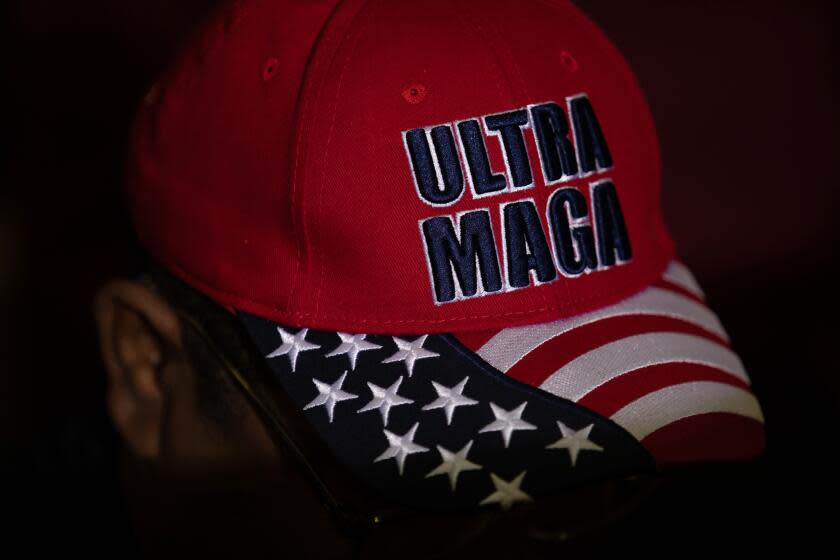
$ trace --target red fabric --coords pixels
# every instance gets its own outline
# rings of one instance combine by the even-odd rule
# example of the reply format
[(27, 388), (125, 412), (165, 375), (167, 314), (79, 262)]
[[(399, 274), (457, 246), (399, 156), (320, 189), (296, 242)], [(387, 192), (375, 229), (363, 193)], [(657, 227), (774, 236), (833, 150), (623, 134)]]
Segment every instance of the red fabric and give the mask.
[[(675, 352), (672, 360), (636, 368), (614, 376), (573, 397), (543, 384), (556, 372), (571, 362), (607, 344), (645, 333), (682, 333), (700, 337), (722, 347), (729, 348), (728, 341), (682, 318), (634, 313), (604, 318), (559, 332), (531, 349), (528, 333), (521, 332), (522, 346), (509, 338), (511, 331), (480, 331), (456, 334), (456, 338), (469, 348), (485, 358), (490, 364), (517, 381), (547, 390), (563, 398), (573, 398), (575, 403), (604, 417), (611, 418), (635, 435), (634, 426), (646, 419), (623, 416), (620, 411), (657, 391), (689, 383), (706, 382), (698, 392), (677, 394), (667, 403), (645, 412), (666, 424), (639, 440), (652, 454), (660, 467), (703, 461), (718, 461), (748, 459), (759, 455), (764, 451), (765, 437), (763, 423), (750, 415), (707, 411), (717, 406), (713, 401), (705, 404), (706, 411), (699, 412), (695, 400), (719, 383), (753, 393), (748, 379), (742, 379), (713, 361), (706, 363), (686, 362)], [(663, 280), (656, 285), (693, 300), (698, 300), (686, 290)], [(497, 356), (497, 349), (505, 346), (519, 358), (512, 363)], [(741, 402), (747, 411), (749, 403)], [(613, 364), (605, 363), (607, 369)]]
[(663, 278), (654, 283), (653, 286), (676, 292), (682, 295), (705, 305), (706, 304), (705, 299), (702, 295), (695, 293), (679, 285), (669, 281)]
[(629, 402), (665, 387), (693, 381), (712, 381), (729, 384), (752, 392), (750, 385), (728, 373), (707, 365), (683, 362), (674, 362), (640, 368), (615, 378), (581, 398), (577, 403), (607, 417), (611, 416)]
[[(129, 192), (136, 230), (153, 255), (189, 283), (222, 303), (290, 325), (366, 333), (456, 332), (554, 320), (613, 303), (657, 281), (673, 254), (673, 245), (660, 216), (660, 157), (650, 113), (631, 70), (601, 32), (569, 2), (543, 2), (525, 6), (513, 0), (469, 4), (438, 0), (422, 2), (348, 0), (335, 9), (332, 1), (231, 3), (218, 11), (162, 80), (157, 98), (141, 109), (134, 137)], [(575, 186), (589, 199), (589, 182), (609, 178), (616, 186), (634, 254), (625, 264), (571, 278), (560, 275), (554, 282), (438, 305), (434, 303), (418, 220), (485, 207), (491, 212), (497, 247), (501, 250), (501, 204), (530, 197), (543, 217), (548, 196), (560, 187)], [(533, 136), (525, 131), (535, 187), (474, 200), (467, 188), (461, 200), (447, 208), (431, 207), (417, 198), (401, 132), (552, 101), (564, 106), (567, 95), (588, 94), (615, 162), (612, 170), (550, 186), (544, 185)], [(498, 139), (486, 138), (494, 173), (505, 171)], [(271, 80), (264, 77), (267, 61), (272, 61)], [(406, 98), (404, 91), (414, 88), (423, 94)]]
[(466, 331), (457, 335), (457, 340), (468, 349), (475, 352), (495, 335), (500, 331), (497, 329), (484, 329), (486, 330)]
[(715, 342), (726, 345), (724, 341), (700, 327), (678, 319), (660, 316), (632, 315), (608, 318), (576, 328), (560, 336), (550, 339), (526, 355), (507, 371), (507, 375), (519, 381), (538, 387), (555, 371), (574, 359), (587, 352), (620, 339), (639, 334), (657, 332), (673, 332), (690, 334), (706, 338)]
[(659, 467), (670, 467), (702, 461), (731, 461), (755, 459), (764, 453), (766, 446), (766, 435), (764, 425), (756, 420), (735, 414), (717, 412), (696, 415), (681, 419), (659, 429), (645, 437), (641, 442), (655, 458)]

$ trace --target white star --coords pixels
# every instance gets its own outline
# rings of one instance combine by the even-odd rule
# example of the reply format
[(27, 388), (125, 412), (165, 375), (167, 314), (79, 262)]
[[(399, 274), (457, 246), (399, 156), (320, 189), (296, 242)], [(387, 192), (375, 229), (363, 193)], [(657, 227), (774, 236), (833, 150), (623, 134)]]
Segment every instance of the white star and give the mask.
[(446, 387), (433, 381), (431, 381), (439, 397), (432, 402), (422, 407), (423, 410), (429, 410), (433, 409), (444, 408), (447, 421), (447, 426), (451, 424), (452, 417), (456, 407), (458, 406), (478, 404), (478, 401), (467, 397), (462, 394), (466, 383), (469, 378), (465, 377), (462, 381), (453, 387)]
[(293, 373), (295, 370), (297, 358), (299, 353), (320, 348), (320, 346), (309, 342), (305, 340), (309, 328), (304, 328), (294, 335), (277, 326), (277, 330), (282, 339), (282, 344), (265, 357), (270, 358), (284, 355), (288, 355)]
[(479, 503), (483, 505), (494, 503), (499, 503), (502, 509), (507, 510), (516, 502), (524, 502), (533, 501), (531, 497), (519, 488), (527, 471), (522, 471), (515, 479), (510, 482), (504, 480), (490, 472), (491, 479), (496, 489), (496, 490)]
[(335, 333), (340, 337), (341, 341), (340, 345), (325, 356), (330, 357), (340, 355), (347, 354), (350, 360), (351, 370), (355, 369), (358, 354), (363, 351), (379, 349), (382, 347), (366, 340), (366, 334), (357, 334), (353, 335), (340, 332)]
[(439, 445), (436, 446), (441, 456), (442, 463), (426, 475), (427, 478), (433, 476), (444, 474), (448, 475), (451, 485), (452, 491), (455, 491), (458, 476), (461, 472), (465, 471), (481, 469), (482, 467), (466, 459), (474, 440), (470, 440), (460, 451), (454, 453), (446, 449)]
[(521, 419), (521, 416), (528, 401), (525, 401), (518, 408), (508, 411), (498, 406), (491, 402), (490, 406), (496, 418), (494, 421), (482, 428), (479, 432), (501, 431), (505, 446), (508, 447), (512, 433), (516, 430), (531, 430), (536, 429), (536, 426)]
[(368, 385), (370, 387), (373, 397), (365, 406), (357, 411), (358, 413), (377, 409), (380, 411), (383, 421), (383, 425), (387, 426), (390, 408), (397, 405), (413, 403), (415, 401), (402, 397), (396, 393), (404, 377), (400, 376), (391, 386), (386, 389), (369, 382)]
[(333, 421), (333, 413), (336, 403), (346, 400), (357, 398), (357, 395), (351, 394), (340, 390), (348, 371), (344, 371), (340, 378), (333, 384), (329, 385), (316, 379), (312, 380), (320, 394), (303, 408), (305, 410), (314, 407), (324, 405), (327, 411), (330, 423)]
[(571, 457), (572, 466), (575, 466), (577, 456), (580, 450), (590, 450), (603, 451), (603, 447), (593, 442), (588, 439), (589, 435), (594, 424), (590, 424), (581, 430), (576, 431), (571, 429), (558, 420), (557, 423), (564, 437), (555, 442), (546, 446), (546, 448), (556, 449), (561, 448), (568, 449)]
[(414, 365), (417, 360), (440, 356), (437, 353), (424, 349), (423, 345), (428, 335), (422, 335), (412, 342), (396, 337), (392, 337), (398, 349), (396, 353), (389, 357), (384, 359), (382, 363), (388, 363), (398, 361), (404, 361), (408, 372), (409, 378), (412, 374)]
[(414, 443), (413, 439), (420, 422), (415, 422), (411, 429), (401, 436), (393, 433), (386, 429), (384, 431), (389, 443), (389, 447), (379, 456), (373, 462), (396, 457), (400, 475), (403, 474), (405, 460), (408, 455), (416, 453), (428, 451), (428, 448), (419, 445)]

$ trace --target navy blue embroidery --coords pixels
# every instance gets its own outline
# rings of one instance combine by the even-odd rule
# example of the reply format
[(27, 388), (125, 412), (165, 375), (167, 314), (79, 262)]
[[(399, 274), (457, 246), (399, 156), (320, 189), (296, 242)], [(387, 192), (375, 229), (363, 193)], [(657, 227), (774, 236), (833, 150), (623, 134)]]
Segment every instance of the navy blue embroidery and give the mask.
[(466, 161), (470, 171), (470, 175), (474, 191), (478, 196), (504, 190), (506, 186), (506, 180), (503, 174), (493, 174), (490, 166), (482, 133), (477, 120), (472, 119), (458, 123), (461, 141), (464, 148)]
[[(443, 303), (527, 286), (554, 281), (560, 275), (572, 277), (626, 263), (632, 258), (632, 249), (615, 186), (610, 180), (590, 181), (591, 197), (572, 186), (560, 188), (551, 194), (545, 208), (532, 200), (500, 203), (499, 231), (494, 232), (491, 217), (494, 208), (469, 206), (470, 212), (453, 211), (447, 216), (425, 217), (419, 221), (435, 303)], [(463, 197), (465, 172), (473, 201), (495, 195), (502, 196), (534, 186), (535, 177), (526, 137), (530, 129), (538, 152), (545, 185), (583, 177), (612, 169), (613, 159), (590, 100), (584, 92), (566, 98), (567, 108), (549, 101), (484, 116), (403, 131), (403, 140), (419, 198), (430, 205), (452, 205)], [(497, 138), (504, 155), (505, 173), (495, 173), (491, 167), (485, 136)], [(498, 232), (503, 254), (497, 252)]]
[(528, 125), (528, 115), (525, 109), (518, 110), (485, 117), (485, 123), (488, 130), (498, 132), (500, 135), (505, 154), (506, 160), (511, 176), (514, 187), (523, 187), (531, 185), (533, 181), (530, 164), (528, 158), (522, 127)]
[[(422, 228), (436, 301), (441, 303), (456, 299), (455, 279), (453, 277), (453, 268), (464, 298), (476, 295), (478, 288), (478, 273), (485, 293), (501, 290), (502, 285), (495, 243), (488, 211), (479, 210), (466, 213), (460, 216), (460, 235), (456, 235), (451, 218), (447, 215), (430, 218), (422, 222)], [(476, 268), (476, 260), (478, 260), (478, 272)]]
[(535, 205), (532, 201), (522, 201), (505, 205), (503, 210), (504, 222), (508, 280), (511, 287), (524, 287), (530, 285), (529, 270), (536, 270), (537, 279), (541, 282), (546, 282), (556, 278), (556, 271)]
[[(576, 275), (582, 273), (586, 268), (593, 269), (597, 268), (597, 260), (592, 229), (590, 225), (579, 225), (571, 228), (569, 217), (573, 220), (587, 217), (587, 207), (584, 195), (575, 188), (564, 188), (556, 191), (549, 200), (548, 215), (557, 257), (558, 266), (568, 275)], [(575, 242), (579, 253), (579, 258), (575, 252)]]
[(593, 214), (597, 232), (599, 256), (601, 265), (610, 266), (616, 264), (616, 254), (621, 261), (628, 261), (632, 256), (632, 251), (617, 193), (612, 181), (606, 180), (592, 186), (592, 194)]
[(463, 175), (455, 142), (451, 127), (446, 125), (434, 127), (431, 131), (431, 136), (443, 180), (443, 189), (439, 184), (427, 136), (424, 129), (420, 128), (407, 132), (405, 138), (413, 173), (419, 194), (426, 201), (432, 204), (449, 204), (457, 200), (463, 191)]
[(565, 112), (554, 102), (531, 106), (531, 112), (533, 125), (541, 160), (544, 176), (547, 183), (558, 181), (565, 176), (574, 176), (578, 171), (574, 148), (568, 138), (569, 130)]
[(596, 171), (596, 160), (599, 169), (605, 169), (612, 166), (612, 159), (600, 126), (588, 97), (581, 95), (569, 99), (570, 115), (574, 129), (575, 141), (581, 169), (585, 174)]

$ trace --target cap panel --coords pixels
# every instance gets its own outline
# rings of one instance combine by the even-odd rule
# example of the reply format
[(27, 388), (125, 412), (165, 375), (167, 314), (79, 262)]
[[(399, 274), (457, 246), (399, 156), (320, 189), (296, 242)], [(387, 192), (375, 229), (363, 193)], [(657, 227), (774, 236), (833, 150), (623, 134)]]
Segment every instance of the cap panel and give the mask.
[[(466, 2), (351, 1), (340, 3), (250, 3), (246, 13), (236, 3), (214, 15), (162, 83), (159, 98), (142, 111), (135, 132), (131, 204), (140, 239), (162, 263), (221, 303), (293, 325), (371, 332), (447, 332), (553, 320), (609, 304), (638, 291), (658, 279), (673, 251), (659, 213), (659, 161), (650, 115), (631, 72), (607, 39), (570, 4), (521, 3), (492, 0), (478, 9)], [(424, 177), (443, 185), (443, 171), (460, 186), (458, 195), (441, 203), (438, 192), (421, 189)], [(425, 141), (433, 175), (422, 175), (416, 155)], [(561, 175), (547, 171), (545, 159), (566, 154)], [(568, 261), (584, 262), (583, 269), (571, 270)]]
[(289, 183), (289, 160), (294, 128), (295, 106), (309, 54), (336, 1), (286, 3), (265, 1), (222, 4), (195, 33), (186, 49), (149, 93), (136, 119), (129, 172), (129, 200), (136, 229), (144, 245), (161, 261), (184, 278), (228, 304), (236, 299), (270, 301), (273, 307), (286, 306), (296, 254)]
[[(419, 126), (472, 117), (475, 110), (489, 113), (512, 104), (511, 93), (499, 64), (473, 34), (465, 31), (465, 22), (449, 1), (433, 4), (370, 1), (341, 46), (341, 54), (326, 71), (330, 79), (316, 99), (318, 108), (301, 125), (309, 139), (305, 148), (316, 154), (303, 183), (308, 248), (307, 265), (295, 300), (302, 306), (297, 320), (302, 324), (332, 323), (336, 329), (347, 323), (361, 323), (359, 330), (398, 325), (403, 328), (422, 328), (435, 312), (429, 283), (418, 220), (431, 209), (416, 196), (401, 132)], [(459, 202), (458, 211), (485, 207), (465, 196)], [(405, 98), (412, 88), (423, 88), (423, 99), (413, 103)], [(497, 166), (502, 162), (500, 146), (486, 143)]]
[[(671, 234), (665, 222), (661, 206), (662, 170), (660, 149), (652, 113), (637, 78), (619, 50), (607, 37), (600, 27), (571, 2), (567, 2), (570, 12), (578, 21), (581, 28), (590, 28), (596, 30), (596, 43), (598, 48), (623, 61), (622, 65), (626, 78), (633, 86), (626, 89), (625, 93), (633, 97), (639, 112), (644, 117), (637, 123), (641, 128), (637, 133), (647, 138), (646, 147), (649, 157), (655, 158), (657, 165), (653, 168), (649, 168), (645, 171), (656, 175), (656, 179), (651, 188), (657, 192), (647, 201), (651, 205), (649, 217), (650, 233), (655, 237), (654, 241), (670, 259), (676, 258), (675, 244)], [(540, 0), (546, 4), (555, 6), (561, 3), (561, 0)]]
[[(295, 324), (376, 332), (440, 332), (532, 322), (574, 314), (615, 301), (645, 287), (661, 275), (673, 248), (660, 237), (658, 152), (648, 110), (629, 69), (596, 28), (580, 24), (580, 15), (565, 4), (561, 14), (539, 3), (526, 9), (518, 3), (492, 2), (483, 7), (482, 19), (461, 4), (376, 2), (367, 6), (340, 48), (342, 52), (324, 72), (329, 75), (316, 99), (321, 110), (302, 121), (306, 166), (301, 183), (307, 254), (294, 299), (301, 306), (290, 315), (273, 317)], [(505, 206), (532, 203), (539, 220), (535, 230), (557, 258), (548, 211), (550, 197), (560, 188), (575, 188), (585, 202), (585, 217), (576, 223), (594, 227), (593, 185), (604, 182), (614, 184), (632, 248), (632, 259), (570, 277), (557, 267), (551, 280), (538, 283), (531, 271), (529, 287), (514, 286), (509, 277)], [(546, 184), (539, 147), (531, 125), (522, 128), (533, 185), (515, 189), (499, 134), (490, 134), (482, 117), (518, 110), (528, 115), (529, 106), (554, 101), (572, 122), (571, 102), (584, 94), (595, 112), (614, 161), (608, 168)], [(478, 292), (443, 302), (436, 298), (431, 260), (422, 225), (431, 218), (446, 217), (456, 234), (463, 215), (486, 214), (493, 246), (487, 258), (500, 277), (496, 289), (477, 280)], [(447, 126), (456, 145), (463, 191), (452, 203), (434, 205), (421, 197), (406, 139), (407, 131)], [(473, 120), (480, 129), (491, 171), (509, 182), (503, 192), (485, 195), (470, 183), (473, 172), (458, 124)], [(564, 66), (562, 55), (575, 52), (575, 70)], [(412, 88), (422, 92), (419, 99), (405, 99)]]

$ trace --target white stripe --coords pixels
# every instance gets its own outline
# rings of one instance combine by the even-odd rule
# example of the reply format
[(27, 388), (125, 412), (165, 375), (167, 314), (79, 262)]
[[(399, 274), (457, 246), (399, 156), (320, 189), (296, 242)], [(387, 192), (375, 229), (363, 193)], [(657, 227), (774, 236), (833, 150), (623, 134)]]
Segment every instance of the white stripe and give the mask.
[(649, 288), (639, 294), (614, 305), (570, 318), (542, 324), (511, 328), (502, 330), (483, 345), (476, 353), (486, 361), (504, 373), (527, 354), (548, 340), (580, 326), (613, 317), (633, 315), (652, 315), (676, 318), (698, 326), (728, 341), (728, 336), (715, 313), (704, 305), (667, 289)]
[(604, 345), (578, 357), (557, 370), (541, 384), (541, 388), (561, 397), (576, 401), (591, 391), (617, 377), (633, 370), (653, 365), (684, 362), (702, 364), (719, 369), (749, 384), (749, 379), (738, 356), (726, 347), (698, 336), (668, 332), (657, 332), (632, 336)]
[(710, 412), (724, 412), (738, 414), (765, 423), (759, 402), (753, 394), (740, 388), (722, 383), (707, 381), (698, 381), (670, 386), (646, 395), (628, 404), (611, 416), (611, 419), (631, 433), (637, 440), (641, 440), (658, 429), (683, 418)]
[(670, 263), (663, 276), (664, 279), (685, 289), (701, 298), (706, 297), (691, 271), (683, 264), (675, 260)]

